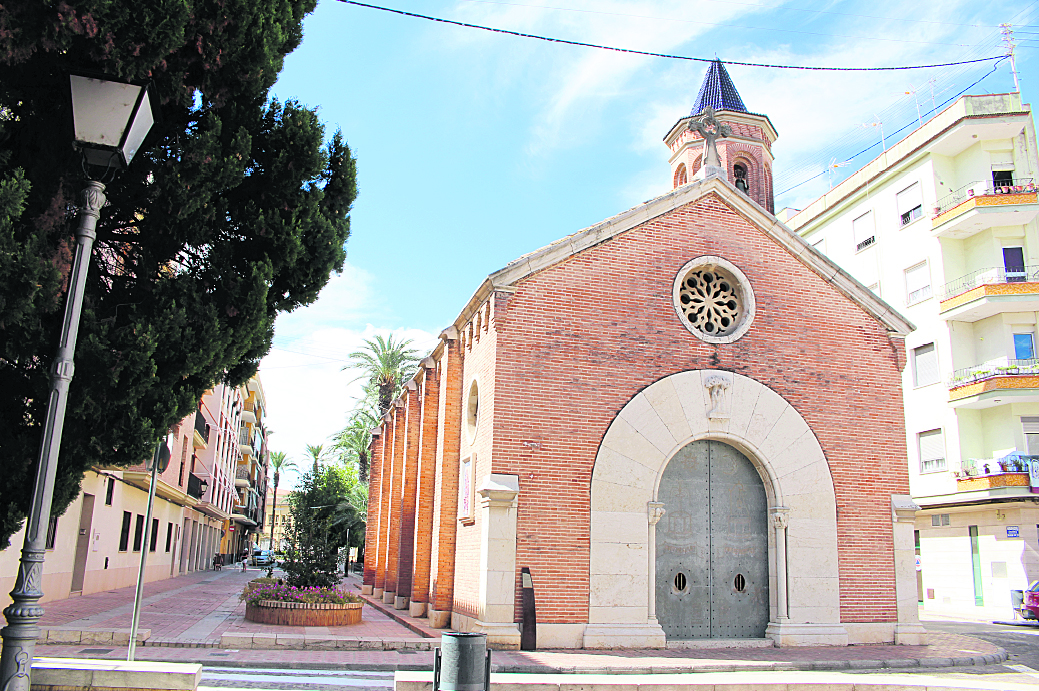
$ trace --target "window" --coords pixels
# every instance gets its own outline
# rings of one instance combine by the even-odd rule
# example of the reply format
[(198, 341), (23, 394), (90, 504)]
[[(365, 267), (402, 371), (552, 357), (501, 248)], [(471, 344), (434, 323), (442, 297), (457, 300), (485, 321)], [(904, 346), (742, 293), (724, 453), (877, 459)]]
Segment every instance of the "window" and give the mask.
[(171, 551), (171, 543), (173, 531), (173, 524), (168, 522), (167, 533), (165, 543), (165, 552), (168, 553)]
[(152, 552), (156, 551), (157, 540), (158, 536), (159, 523), (159, 519), (153, 517), (152, 521), (151, 532), (151, 536), (149, 544), (149, 551)]
[(133, 551), (137, 552), (141, 550), (144, 530), (144, 516), (139, 514), (136, 517), (133, 546)]
[(926, 473), (946, 471), (946, 460), (942, 433), (940, 429), (923, 432), (918, 434), (918, 446), (920, 461), (920, 473)]
[(673, 185), (676, 189), (679, 186), (687, 184), (687, 170), (685, 164), (679, 164), (675, 171)]
[(113, 502), (113, 498), (115, 485), (115, 481), (114, 478), (108, 478), (107, 483), (106, 493), (105, 504), (111, 506)]
[(123, 552), (127, 551), (128, 547), (129, 536), (131, 519), (132, 517), (130, 512), (124, 511), (123, 513), (121, 531), (119, 545), (119, 551)]
[(1007, 282), (1021, 282), (1027, 280), (1027, 275), (1022, 247), (1004, 247), (1002, 250), (1005, 275)]
[(922, 216), (922, 197), (920, 183), (914, 183), (903, 190), (896, 195), (896, 200), (898, 211), (900, 218), (900, 226), (905, 226)]
[(950, 514), (933, 514), (931, 517), (931, 525), (934, 527), (946, 526), (950, 526)]
[(875, 226), (872, 212), (868, 212), (853, 220), (853, 234), (856, 245), (856, 251), (860, 251), (874, 244), (875, 244)]
[(1013, 169), (1008, 170), (993, 170), (992, 174), (993, 184), (997, 192), (999, 192), (999, 187), (1013, 186)]
[(1021, 418), (1022, 424), (1027, 446), (1026, 453), (1029, 455), (1039, 455), (1039, 417), (1030, 417), (1026, 416)]
[(1033, 333), (1014, 333), (1013, 338), (1015, 355), (1015, 359), (1020, 360), (1030, 360), (1035, 358), (1034, 343)]
[(926, 261), (905, 270), (905, 276), (907, 300), (907, 305), (911, 306), (931, 297), (931, 289), (929, 272), (929, 268)]
[(921, 387), (931, 385), (939, 382), (940, 378), (936, 349), (934, 344), (930, 343), (913, 349), (913, 361), (914, 387)]
[(46, 536), (45, 549), (49, 550), (53, 550), (55, 546), (56, 535), (59, 517), (51, 516), (49, 520)]

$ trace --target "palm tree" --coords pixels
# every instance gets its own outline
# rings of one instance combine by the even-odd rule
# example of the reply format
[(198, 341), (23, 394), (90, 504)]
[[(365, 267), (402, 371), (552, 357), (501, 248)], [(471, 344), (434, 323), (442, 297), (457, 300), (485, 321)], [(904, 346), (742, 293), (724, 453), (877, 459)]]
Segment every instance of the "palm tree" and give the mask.
[(274, 479), (272, 509), (271, 530), (271, 548), (273, 552), (276, 549), (274, 543), (275, 513), (278, 487), (280, 480), (280, 475), (283, 470), (297, 469), (296, 463), (289, 460), (286, 454), (280, 451), (271, 452), (269, 463), (274, 472)]
[(313, 473), (316, 479), (319, 472), (319, 463), (326, 460), (326, 453), (322, 444), (316, 445), (308, 445), (306, 447), (306, 453), (313, 461)]
[(377, 401), (379, 417), (389, 409), (391, 403), (401, 392), (405, 383), (412, 375), (420, 360), (419, 353), (409, 347), (412, 343), (411, 339), (403, 339), (395, 342), (392, 334), (385, 338), (378, 335), (373, 340), (365, 340), (365, 347), (350, 354), (351, 364), (342, 369), (360, 369), (362, 373), (359, 378), (368, 378), (366, 390), (376, 389), (378, 393)]
[(359, 481), (366, 485), (368, 481), (369, 463), (369, 448), (372, 439), (370, 430), (379, 424), (379, 418), (370, 408), (362, 407), (353, 412), (345, 427), (333, 437), (332, 451), (338, 454), (341, 461), (345, 464), (352, 462), (357, 464)]

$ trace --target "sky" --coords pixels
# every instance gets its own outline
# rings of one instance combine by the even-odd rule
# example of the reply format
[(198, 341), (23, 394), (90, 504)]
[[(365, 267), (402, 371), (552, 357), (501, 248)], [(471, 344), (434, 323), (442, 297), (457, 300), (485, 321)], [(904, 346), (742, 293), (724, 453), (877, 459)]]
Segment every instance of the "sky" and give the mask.
[[(357, 159), (359, 195), (352, 210), (347, 262), (313, 304), (277, 318), (274, 348), (261, 364), (272, 447), (302, 461), (306, 444), (325, 444), (345, 424), (359, 393), (358, 372), (345, 370), (351, 353), (377, 334), (409, 338), (423, 354), (433, 348), (441, 330), (450, 325), (484, 278), (516, 257), (671, 190), (665, 135), (691, 108), (706, 70), (706, 63), (605, 51), (454, 26), (330, 0), (322, 0), (305, 22), (302, 46), (288, 56), (272, 96), (317, 108), (328, 136), (340, 129)], [(680, 56), (797, 66), (870, 67), (942, 63), (1004, 55), (999, 24), (1013, 25), (1022, 101), (1029, 102), (1039, 84), (1039, 0), (1031, 2), (760, 1), (670, 0), (456, 0), (384, 0), (384, 7), (530, 34)], [(726, 66), (749, 111), (768, 115), (780, 136), (774, 147), (776, 208), (801, 208), (927, 120), (931, 111), (961, 93), (1002, 93), (1015, 88), (1008, 60), (955, 67), (903, 71), (843, 72)]]

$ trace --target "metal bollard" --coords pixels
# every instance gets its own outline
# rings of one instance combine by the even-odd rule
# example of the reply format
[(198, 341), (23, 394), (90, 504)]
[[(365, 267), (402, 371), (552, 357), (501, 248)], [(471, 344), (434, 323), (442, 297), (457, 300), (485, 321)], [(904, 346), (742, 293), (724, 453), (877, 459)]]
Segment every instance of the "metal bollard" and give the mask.
[(460, 633), (453, 632), (441, 634), (441, 646), (435, 650), (433, 691), (490, 691), (489, 681), (491, 661), (491, 653), (486, 644), (486, 634), (478, 633)]

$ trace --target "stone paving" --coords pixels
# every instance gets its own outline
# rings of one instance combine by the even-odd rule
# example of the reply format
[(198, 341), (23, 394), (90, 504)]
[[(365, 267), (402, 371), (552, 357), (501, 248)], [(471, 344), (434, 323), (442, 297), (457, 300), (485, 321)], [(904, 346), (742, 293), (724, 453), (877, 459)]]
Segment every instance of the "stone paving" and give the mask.
[[(244, 621), (244, 604), (237, 599), (244, 584), (264, 571), (227, 569), (217, 572), (199, 572), (146, 585), (140, 628), (151, 630), (146, 642), (137, 648), (137, 660), (192, 662), (223, 666), (391, 670), (429, 670), (434, 658), (430, 647), (437, 645), (440, 632), (429, 628), (425, 620), (411, 618), (367, 597), (361, 624), (347, 627), (272, 627)], [(993, 664), (1006, 660), (1005, 651), (983, 640), (955, 634), (932, 633), (929, 646), (870, 645), (841, 647), (772, 648), (698, 648), (678, 650), (581, 650), (493, 651), (492, 665), (495, 672), (550, 673), (666, 673), (753, 670), (814, 670), (948, 668)], [(42, 627), (64, 631), (128, 629), (132, 612), (133, 587), (47, 603)], [(125, 646), (89, 642), (78, 644), (37, 644), (37, 656), (125, 659)], [(358, 580), (352, 576), (343, 582), (350, 589), (359, 590)]]

